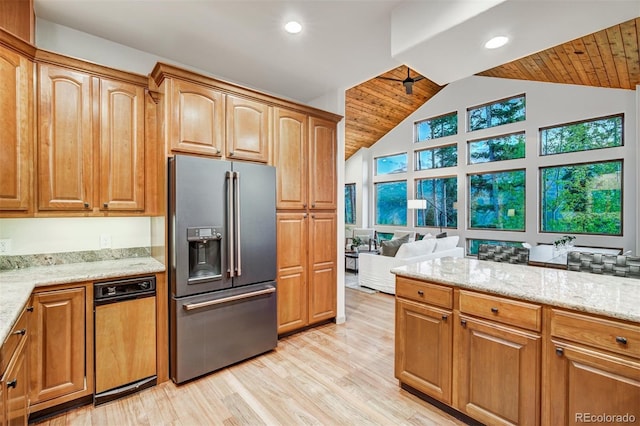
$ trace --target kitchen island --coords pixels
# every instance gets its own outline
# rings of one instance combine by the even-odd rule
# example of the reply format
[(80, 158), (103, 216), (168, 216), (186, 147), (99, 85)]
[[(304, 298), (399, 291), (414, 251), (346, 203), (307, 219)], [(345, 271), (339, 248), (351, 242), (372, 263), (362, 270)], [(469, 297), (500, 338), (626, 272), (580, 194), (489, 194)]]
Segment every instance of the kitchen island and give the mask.
[(402, 387), (486, 424), (578, 424), (599, 416), (610, 421), (634, 418), (640, 421), (640, 280), (469, 259), (441, 258), (392, 269), (396, 277), (396, 318), (395, 375)]

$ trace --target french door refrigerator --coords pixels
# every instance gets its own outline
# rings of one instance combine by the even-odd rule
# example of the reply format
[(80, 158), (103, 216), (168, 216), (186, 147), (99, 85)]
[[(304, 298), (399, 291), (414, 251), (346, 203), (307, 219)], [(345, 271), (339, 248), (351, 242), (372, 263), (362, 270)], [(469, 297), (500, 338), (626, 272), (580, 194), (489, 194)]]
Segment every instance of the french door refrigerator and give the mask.
[(186, 155), (175, 155), (169, 162), (169, 198), (168, 225), (169, 235), (170, 327), (170, 375), (174, 382), (181, 383), (273, 349), (277, 346), (276, 277), (276, 244), (275, 167), (250, 163), (225, 161)]

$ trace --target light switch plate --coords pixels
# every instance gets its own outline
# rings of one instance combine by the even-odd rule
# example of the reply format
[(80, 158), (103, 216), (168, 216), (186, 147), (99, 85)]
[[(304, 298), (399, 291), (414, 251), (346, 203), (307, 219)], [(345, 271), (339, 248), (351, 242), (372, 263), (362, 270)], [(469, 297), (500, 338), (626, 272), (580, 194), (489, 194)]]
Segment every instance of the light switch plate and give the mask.
[(4, 254), (5, 255), (10, 253), (11, 251), (11, 239), (0, 239), (0, 254)]
[(101, 234), (100, 237), (100, 249), (106, 249), (111, 248), (111, 235), (107, 234)]

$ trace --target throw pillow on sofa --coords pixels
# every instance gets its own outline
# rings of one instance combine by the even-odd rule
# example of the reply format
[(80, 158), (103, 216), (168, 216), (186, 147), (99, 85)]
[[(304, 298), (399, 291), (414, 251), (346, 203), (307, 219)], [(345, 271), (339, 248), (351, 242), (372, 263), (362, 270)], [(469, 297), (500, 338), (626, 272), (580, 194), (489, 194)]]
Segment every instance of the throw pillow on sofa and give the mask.
[(436, 245), (434, 249), (434, 252), (453, 249), (455, 247), (456, 247), (459, 240), (459, 236), (452, 236), (443, 238), (439, 239), (436, 239)]
[(409, 241), (409, 236), (408, 234), (400, 238), (389, 240), (385, 240), (381, 242), (381, 254), (385, 256), (394, 257), (401, 245)]
[(433, 252), (433, 250), (436, 244), (436, 239), (428, 239), (426, 240), (419, 240), (414, 242), (410, 242), (402, 245), (398, 250), (395, 256), (397, 258), (408, 258), (427, 255)]

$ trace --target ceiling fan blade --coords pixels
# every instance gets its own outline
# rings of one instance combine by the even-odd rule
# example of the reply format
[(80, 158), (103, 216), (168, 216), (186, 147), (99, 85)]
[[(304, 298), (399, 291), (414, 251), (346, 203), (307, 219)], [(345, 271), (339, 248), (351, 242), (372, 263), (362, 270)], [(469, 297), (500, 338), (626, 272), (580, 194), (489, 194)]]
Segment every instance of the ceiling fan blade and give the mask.
[(400, 79), (393, 78), (381, 76), (377, 76), (377, 78), (388, 80), (401, 82), (404, 80)]
[(423, 76), (419, 76), (413, 79), (415, 83), (416, 82), (424, 79), (426, 78)]

